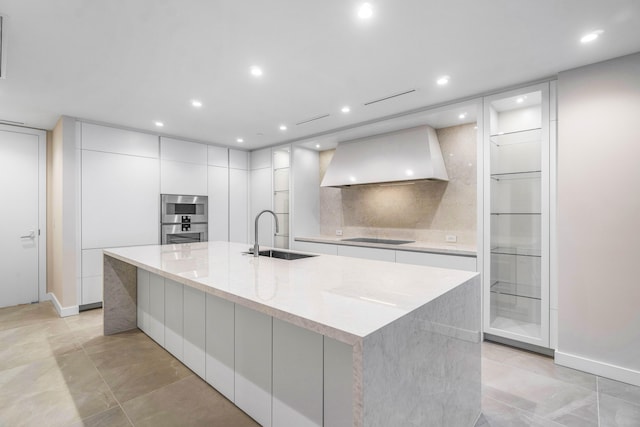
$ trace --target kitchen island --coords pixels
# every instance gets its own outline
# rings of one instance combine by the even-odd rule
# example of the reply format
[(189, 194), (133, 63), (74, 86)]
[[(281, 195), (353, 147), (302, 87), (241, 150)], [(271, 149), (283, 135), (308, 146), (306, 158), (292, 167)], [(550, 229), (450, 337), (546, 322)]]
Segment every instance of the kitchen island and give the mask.
[(139, 327), (263, 426), (473, 426), (480, 413), (480, 281), (477, 273), (325, 255), (289, 261), (245, 254), (249, 245), (224, 242), (207, 242), (190, 244), (117, 248), (104, 251), (104, 332), (108, 335)]

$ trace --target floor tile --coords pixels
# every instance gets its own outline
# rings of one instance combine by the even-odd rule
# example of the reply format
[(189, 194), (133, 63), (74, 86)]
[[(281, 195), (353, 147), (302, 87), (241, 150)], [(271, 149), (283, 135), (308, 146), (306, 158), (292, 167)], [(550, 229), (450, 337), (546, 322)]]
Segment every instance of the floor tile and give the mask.
[(198, 377), (191, 376), (161, 389), (129, 401), (123, 404), (123, 408), (136, 427), (190, 426), (225, 427), (229, 426), (238, 427), (251, 427), (258, 426), (258, 424)]
[(485, 396), (482, 400), (482, 404), (483, 412), (482, 416), (475, 427), (522, 427), (526, 426), (539, 427), (561, 427), (562, 425), (550, 420), (539, 417), (527, 411), (515, 408)]
[(0, 425), (30, 425), (65, 426), (84, 418), (97, 414), (117, 405), (116, 400), (91, 361), (82, 350), (60, 356), (51, 357), (0, 372)]
[(132, 427), (132, 425), (123, 411), (120, 406), (117, 406), (108, 410), (95, 415), (73, 424), (68, 427)]
[(636, 404), (640, 406), (640, 387), (609, 379), (600, 377), (598, 377), (598, 389), (599, 393), (604, 394)]
[(636, 405), (625, 400), (615, 398), (606, 394), (602, 394), (599, 396), (600, 408), (600, 427), (636, 427), (640, 426), (640, 405)]
[(40, 323), (44, 321), (58, 319), (59, 317), (52, 304), (49, 301), (35, 304), (28, 304), (2, 308), (0, 310), (0, 330), (10, 329), (12, 328)]

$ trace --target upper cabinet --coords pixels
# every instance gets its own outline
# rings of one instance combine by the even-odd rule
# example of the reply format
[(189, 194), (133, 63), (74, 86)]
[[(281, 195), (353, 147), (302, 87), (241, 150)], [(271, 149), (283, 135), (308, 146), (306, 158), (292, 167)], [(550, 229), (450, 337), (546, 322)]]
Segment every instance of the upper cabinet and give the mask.
[(87, 150), (154, 158), (159, 158), (158, 136), (110, 127), (86, 123), (81, 123), (81, 149)]
[(549, 84), (545, 83), (520, 90), (485, 98), (484, 104), (485, 132), (484, 138), (485, 178), (484, 270), (485, 292), (484, 329), (486, 333), (544, 347), (549, 347), (549, 218), (550, 100)]
[(207, 195), (207, 189), (208, 181), (207, 174), (208, 152), (207, 145), (162, 137), (160, 139), (160, 151), (161, 163), (160, 167), (161, 177), (161, 193), (168, 194)]

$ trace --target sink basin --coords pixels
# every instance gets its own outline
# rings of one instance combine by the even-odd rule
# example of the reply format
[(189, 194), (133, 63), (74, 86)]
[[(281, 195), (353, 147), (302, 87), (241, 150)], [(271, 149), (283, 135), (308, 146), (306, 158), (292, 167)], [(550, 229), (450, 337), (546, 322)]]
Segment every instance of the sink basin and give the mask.
[[(259, 256), (266, 256), (266, 257), (282, 259), (287, 260), (294, 260), (311, 257), (318, 256), (316, 255), (304, 254), (300, 253), (283, 251), (275, 250), (263, 250), (259, 251)], [(251, 251), (245, 253), (251, 255), (254, 253)]]
[(348, 238), (346, 239), (342, 239), (342, 241), (356, 242), (367, 243), (386, 244), (397, 245), (411, 243), (415, 242), (411, 240), (399, 240), (389, 239), (367, 238)]

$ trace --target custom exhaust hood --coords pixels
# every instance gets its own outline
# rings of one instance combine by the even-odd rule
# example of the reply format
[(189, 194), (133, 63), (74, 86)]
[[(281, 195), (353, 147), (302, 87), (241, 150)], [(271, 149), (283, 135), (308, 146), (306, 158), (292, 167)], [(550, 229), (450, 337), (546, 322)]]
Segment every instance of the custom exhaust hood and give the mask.
[(322, 187), (340, 187), (356, 185), (380, 183), (399, 183), (408, 181), (427, 180), (449, 181), (440, 147), (435, 130), (429, 126), (420, 126), (413, 128), (339, 143), (331, 160), (321, 184)]

